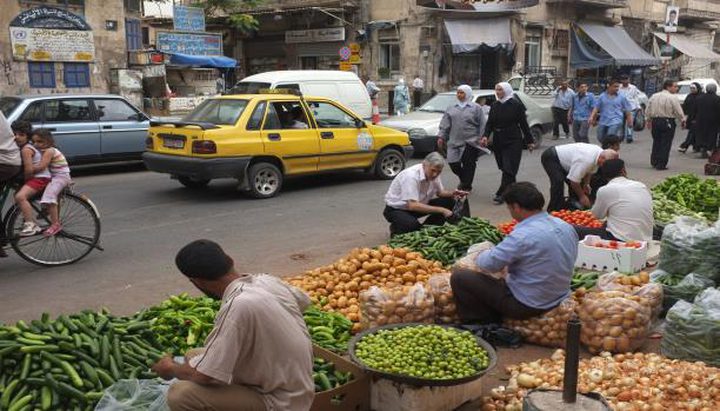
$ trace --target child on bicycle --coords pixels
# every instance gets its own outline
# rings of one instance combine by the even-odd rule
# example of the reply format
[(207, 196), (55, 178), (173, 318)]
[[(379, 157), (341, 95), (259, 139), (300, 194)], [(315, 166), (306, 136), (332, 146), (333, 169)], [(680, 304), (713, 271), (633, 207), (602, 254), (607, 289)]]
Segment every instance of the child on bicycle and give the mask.
[(24, 185), (19, 189), (15, 195), (15, 200), (22, 213), (25, 222), (19, 235), (23, 237), (35, 235), (42, 231), (34, 219), (33, 215), (33, 211), (30, 201), (33, 197), (44, 190), (51, 180), (51, 175), (47, 167), (40, 167), (42, 156), (41, 152), (29, 142), (30, 137), (32, 134), (32, 127), (30, 123), (25, 121), (16, 121), (11, 125), (15, 138), (16, 143), (21, 150), (22, 165), (24, 180)]
[(42, 152), (42, 158), (39, 164), (33, 168), (36, 172), (45, 168), (49, 168), (51, 179), (44, 192), (41, 199), (40, 204), (47, 209), (51, 225), (42, 233), (46, 236), (53, 236), (60, 232), (62, 228), (59, 217), (58, 198), (64, 189), (72, 183), (69, 165), (65, 157), (55, 146), (55, 142), (51, 132), (46, 129), (38, 129), (33, 132), (32, 137), (33, 143), (36, 148)]

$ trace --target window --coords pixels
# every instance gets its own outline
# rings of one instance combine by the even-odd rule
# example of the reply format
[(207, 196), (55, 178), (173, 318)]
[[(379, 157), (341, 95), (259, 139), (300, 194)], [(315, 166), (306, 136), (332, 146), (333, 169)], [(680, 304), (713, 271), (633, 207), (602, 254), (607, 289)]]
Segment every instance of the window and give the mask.
[(382, 43), (380, 45), (379, 68), (391, 72), (396, 72), (400, 71), (400, 48), (399, 44), (395, 43)]
[(141, 10), (141, 4), (140, 0), (124, 0), (124, 5), (126, 10), (132, 12), (140, 12)]
[(42, 122), (42, 116), (43, 102), (39, 101), (31, 104), (18, 119), (34, 123)]
[(527, 35), (525, 41), (525, 67), (537, 67), (541, 66), (541, 36), (537, 35)]
[(54, 88), (56, 87), (54, 63), (40, 62), (28, 62), (28, 66), (30, 87), (37, 88)]
[(66, 122), (89, 121), (92, 119), (89, 103), (87, 100), (49, 100), (45, 102), (45, 122)]
[(277, 130), (282, 129), (286, 130), (295, 129), (307, 129), (309, 123), (305, 111), (300, 102), (277, 102), (269, 105), (267, 117), (264, 128), (266, 130)]
[(262, 125), (262, 121), (264, 117), (265, 112), (266, 102), (260, 102), (256, 107), (248, 121), (246, 129), (249, 130), (260, 130)]
[(336, 106), (325, 102), (311, 102), (309, 103), (319, 128), (356, 128), (356, 118), (350, 115)]
[(217, 125), (235, 125), (237, 121), (246, 108), (248, 100), (222, 99), (210, 99), (205, 101), (183, 119), (184, 121), (193, 122), (205, 122)]
[(138, 111), (124, 101), (115, 99), (98, 99), (94, 100), (97, 113), (98, 121), (102, 121), (106, 122), (113, 121), (119, 121), (138, 120)]
[(65, 86), (69, 88), (90, 87), (89, 63), (64, 63), (64, 80)]
[(13, 97), (2, 97), (0, 100), (0, 110), (4, 115), (5, 117), (9, 117), (15, 110), (19, 106), (22, 101), (21, 99)]
[(142, 33), (140, 25), (140, 20), (136, 19), (126, 19), (126, 36), (127, 50), (129, 51), (138, 50), (142, 49)]

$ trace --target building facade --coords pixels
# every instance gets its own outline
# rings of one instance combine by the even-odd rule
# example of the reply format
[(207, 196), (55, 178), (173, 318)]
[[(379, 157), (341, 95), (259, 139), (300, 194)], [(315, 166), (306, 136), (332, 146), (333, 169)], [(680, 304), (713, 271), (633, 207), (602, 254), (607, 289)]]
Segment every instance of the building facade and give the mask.
[(0, 37), (0, 62), (2, 69), (0, 80), (0, 95), (17, 94), (72, 93), (109, 92), (112, 80), (112, 69), (126, 67), (128, 49), (140, 48), (140, 20), (142, 13), (142, 2), (138, 0), (1, 0), (0, 26), (6, 31)]

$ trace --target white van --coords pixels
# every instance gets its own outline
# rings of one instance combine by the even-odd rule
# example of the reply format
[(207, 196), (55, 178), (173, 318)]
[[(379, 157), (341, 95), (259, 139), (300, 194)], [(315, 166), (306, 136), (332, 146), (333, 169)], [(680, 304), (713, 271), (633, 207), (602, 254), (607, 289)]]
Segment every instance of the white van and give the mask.
[(690, 88), (691, 84), (696, 82), (700, 84), (704, 90), (701, 91), (705, 92), (708, 84), (713, 84), (717, 87), (718, 85), (717, 80), (710, 78), (700, 78), (696, 79), (688, 80), (678, 82), (678, 86), (679, 88), (677, 94), (676, 94), (681, 103), (683, 103), (685, 99), (690, 93)]
[(304, 95), (329, 98), (339, 102), (351, 109), (363, 118), (369, 120), (372, 116), (371, 100), (365, 86), (355, 73), (343, 71), (323, 70), (290, 70), (286, 71), (272, 71), (249, 76), (241, 80), (232, 88), (231, 93), (238, 94), (256, 93), (262, 89), (271, 89), (280, 88), (300, 90)]

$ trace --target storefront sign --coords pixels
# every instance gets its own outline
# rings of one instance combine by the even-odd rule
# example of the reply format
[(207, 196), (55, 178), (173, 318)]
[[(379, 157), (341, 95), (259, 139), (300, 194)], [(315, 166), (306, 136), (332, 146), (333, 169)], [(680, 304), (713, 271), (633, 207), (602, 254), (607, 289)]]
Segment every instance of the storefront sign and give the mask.
[(53, 28), (73, 29), (82, 30), (92, 30), (87, 23), (82, 17), (62, 9), (51, 7), (45, 7), (43, 6), (30, 9), (22, 12), (11, 21), (10, 26), (15, 27)]
[(337, 28), (303, 30), (294, 30), (285, 32), (285, 42), (288, 44), (304, 43), (323, 42), (345, 41), (345, 28), (341, 27)]
[(92, 31), (85, 31), (61, 29), (27, 28), (23, 27), (10, 27), (10, 32), (13, 56), (16, 60), (35, 61), (78, 62), (89, 62), (94, 60), (95, 56), (94, 41)]
[(180, 5), (175, 5), (173, 11), (173, 18), (174, 30), (190, 32), (205, 32), (205, 13), (203, 8), (195, 7), (191, 7)]
[(223, 56), (223, 48), (222, 35), (218, 33), (187, 33), (159, 31), (156, 36), (156, 45), (159, 51), (170, 53), (179, 53), (192, 55), (209, 56)]

